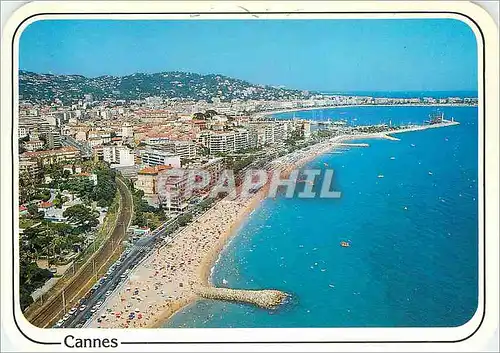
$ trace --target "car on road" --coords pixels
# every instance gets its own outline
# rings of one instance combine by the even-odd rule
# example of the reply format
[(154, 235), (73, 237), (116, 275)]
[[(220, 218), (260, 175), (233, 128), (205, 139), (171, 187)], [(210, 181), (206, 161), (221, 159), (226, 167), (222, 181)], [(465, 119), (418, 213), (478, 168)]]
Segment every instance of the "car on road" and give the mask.
[(90, 311), (91, 313), (95, 313), (96, 312), (98, 308), (95, 306), (93, 306)]
[(83, 297), (78, 300), (78, 304), (81, 305), (85, 302), (87, 298), (85, 297)]
[(74, 307), (67, 313), (70, 315), (72, 315), (77, 312), (78, 309), (75, 307)]
[(80, 311), (84, 311), (86, 309), (86, 305), (81, 305), (79, 308)]
[(97, 308), (101, 306), (102, 305), (102, 301), (98, 301), (95, 305)]
[(62, 319), (64, 321), (68, 320), (70, 316), (69, 314), (65, 314)]
[(109, 296), (112, 292), (108, 290), (105, 294), (105, 296)]
[(54, 326), (56, 328), (61, 327), (64, 322), (64, 321), (65, 320), (62, 319), (58, 320)]

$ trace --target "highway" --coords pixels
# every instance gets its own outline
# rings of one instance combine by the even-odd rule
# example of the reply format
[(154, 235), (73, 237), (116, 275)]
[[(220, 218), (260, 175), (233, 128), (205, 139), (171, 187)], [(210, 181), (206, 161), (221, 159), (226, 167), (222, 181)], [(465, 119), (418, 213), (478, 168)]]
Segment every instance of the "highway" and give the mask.
[(66, 320), (61, 320), (53, 327), (82, 327), (91, 318), (93, 314), (92, 309), (99, 301), (101, 303), (99, 307), (105, 302), (107, 298), (127, 277), (126, 271), (130, 271), (154, 249), (163, 245), (162, 239), (168, 242), (173, 240), (174, 235), (165, 237), (166, 230), (178, 220), (175, 218), (165, 223), (149, 235), (145, 236), (130, 244), (128, 248), (114, 264), (110, 268), (107, 274), (99, 279), (96, 284), (75, 306), (76, 312), (72, 315), (68, 315)]
[(65, 287), (64, 289), (50, 298), (42, 307), (38, 309), (27, 318), (33, 325), (43, 328), (49, 327), (59, 318), (65, 314), (78, 299), (84, 294), (85, 289), (96, 275), (98, 273), (104, 270), (110, 258), (116, 250), (120, 249), (122, 243), (126, 237), (126, 231), (130, 223), (133, 213), (133, 203), (132, 196), (126, 185), (121, 180), (117, 178), (117, 186), (120, 193), (122, 202), (121, 211), (117, 218), (116, 226), (113, 230), (111, 235), (92, 258), (87, 261)]

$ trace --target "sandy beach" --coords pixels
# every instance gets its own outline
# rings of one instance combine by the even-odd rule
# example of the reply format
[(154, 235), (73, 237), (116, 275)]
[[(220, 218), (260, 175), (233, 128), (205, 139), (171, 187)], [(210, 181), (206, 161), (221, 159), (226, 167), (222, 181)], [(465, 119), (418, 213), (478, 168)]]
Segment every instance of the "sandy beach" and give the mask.
[[(258, 192), (247, 198), (226, 199), (222, 200), (179, 232), (173, 241), (156, 250), (133, 270), (123, 284), (114, 291), (101, 307), (87, 327), (116, 328), (137, 328), (161, 326), (173, 314), (198, 298), (192, 287), (209, 285), (210, 272), (221, 251), (240, 224), (251, 211), (255, 209), (267, 195), (267, 188), (265, 187)], [(401, 129), (397, 131), (367, 134), (341, 135), (283, 156), (270, 163), (270, 170), (281, 170), (283, 177), (292, 170), (299, 168), (316, 157), (340, 146), (350, 140), (369, 139), (396, 139), (390, 134), (420, 130), (431, 126)], [(134, 318), (128, 317), (134, 311)], [(96, 321), (99, 317), (101, 322)]]
[[(161, 324), (174, 313), (197, 298), (192, 288), (197, 285), (207, 285), (211, 268), (216, 260), (218, 255), (241, 220), (258, 205), (264, 193), (260, 192), (251, 198), (220, 201), (212, 208), (181, 231), (170, 244), (165, 245), (145, 260), (131, 273), (129, 277), (110, 297), (101, 308), (88, 327), (117, 328), (127, 328), (154, 327)], [(130, 321), (128, 317), (131, 312), (135, 312), (135, 318)], [(96, 322), (98, 317), (102, 319), (101, 323)]]

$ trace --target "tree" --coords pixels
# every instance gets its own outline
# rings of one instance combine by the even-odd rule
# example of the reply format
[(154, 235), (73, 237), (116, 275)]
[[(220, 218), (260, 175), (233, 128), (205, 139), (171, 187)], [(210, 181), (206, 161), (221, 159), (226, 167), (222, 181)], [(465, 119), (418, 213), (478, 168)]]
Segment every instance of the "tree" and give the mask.
[(27, 207), (28, 212), (32, 218), (37, 219), (42, 219), (43, 217), (43, 212), (39, 212), (38, 210), (38, 206), (35, 204), (29, 204)]
[(213, 118), (211, 117), (215, 116), (219, 114), (214, 110), (208, 110), (205, 112), (205, 116), (208, 118)]
[(191, 213), (185, 213), (187, 214), (180, 215), (177, 220), (178, 220), (178, 225), (182, 227), (187, 225), (192, 219), (193, 217)]
[(68, 208), (63, 212), (63, 216), (68, 218), (69, 222), (74, 225), (77, 234), (87, 231), (95, 227), (99, 224), (98, 218), (99, 214), (87, 207), (82, 204), (78, 204)]

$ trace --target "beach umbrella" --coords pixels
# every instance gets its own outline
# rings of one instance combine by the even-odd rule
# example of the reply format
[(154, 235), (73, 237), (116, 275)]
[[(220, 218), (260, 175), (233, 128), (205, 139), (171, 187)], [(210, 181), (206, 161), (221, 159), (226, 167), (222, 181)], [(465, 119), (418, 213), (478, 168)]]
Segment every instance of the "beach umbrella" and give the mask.
[(137, 308), (136, 307), (135, 312), (139, 313), (141, 311), (139, 310), (141, 309)]

